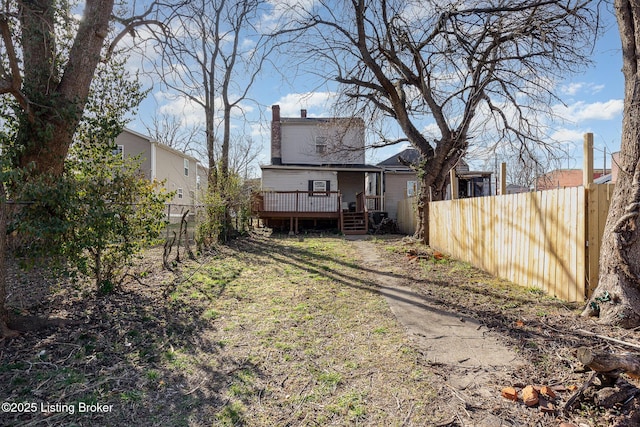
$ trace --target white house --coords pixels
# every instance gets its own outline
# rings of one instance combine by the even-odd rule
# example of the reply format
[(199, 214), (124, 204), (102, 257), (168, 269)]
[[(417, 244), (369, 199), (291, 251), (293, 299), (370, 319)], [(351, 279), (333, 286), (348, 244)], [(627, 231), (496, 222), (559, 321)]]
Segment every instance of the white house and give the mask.
[[(119, 152), (124, 156), (140, 156), (142, 162), (140, 169), (147, 179), (162, 181), (167, 190), (175, 193), (171, 204), (183, 206), (192, 206), (203, 203), (203, 196), (207, 183), (207, 169), (194, 157), (160, 143), (149, 137), (126, 128), (116, 139), (115, 143)], [(178, 216), (180, 210), (176, 209), (174, 214)]]
[(272, 110), (271, 137), (271, 164), (261, 166), (262, 173), (261, 192), (256, 195), (253, 211), (272, 227), (289, 227), (290, 231), (297, 232), (300, 226), (317, 227), (320, 222), (331, 224), (345, 233), (362, 234), (367, 232), (369, 211), (376, 208), (377, 196), (371, 195), (367, 198), (365, 191), (365, 174), (381, 172), (378, 167), (365, 164), (365, 132), (364, 121), (358, 117), (340, 118), (308, 118), (305, 110), (301, 110), (300, 117), (281, 117), (279, 105), (273, 105)]

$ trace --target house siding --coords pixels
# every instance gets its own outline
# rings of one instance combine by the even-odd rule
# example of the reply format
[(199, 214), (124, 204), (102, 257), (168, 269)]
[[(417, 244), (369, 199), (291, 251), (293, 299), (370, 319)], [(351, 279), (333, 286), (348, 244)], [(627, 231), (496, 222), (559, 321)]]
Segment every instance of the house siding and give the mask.
[(262, 172), (262, 189), (265, 191), (308, 191), (308, 184), (310, 180), (321, 180), (330, 181), (330, 187), (331, 191), (336, 191), (338, 187), (337, 173), (333, 171), (303, 170), (276, 170), (264, 169)]
[[(305, 122), (296, 121), (292, 122), (282, 121), (281, 126), (281, 151), (283, 164), (307, 164), (311, 165), (330, 164), (364, 164), (365, 160), (364, 149), (364, 127), (359, 120), (355, 126), (353, 121), (345, 121), (346, 125), (341, 125), (339, 121), (330, 121), (325, 122), (309, 119)], [(326, 150), (324, 154), (316, 153), (316, 137), (326, 137)]]
[[(189, 206), (203, 201), (207, 185), (207, 170), (199, 164), (196, 159), (179, 151), (153, 141), (149, 138), (132, 131), (124, 130), (116, 139), (115, 144), (124, 146), (124, 156), (140, 156), (141, 161), (140, 170), (148, 180), (156, 179), (160, 182), (164, 181), (164, 187), (167, 191), (176, 193), (170, 203)], [(184, 159), (189, 161), (189, 176), (184, 175)], [(196, 187), (197, 180), (196, 174), (201, 176), (201, 187), (198, 191)], [(182, 189), (182, 199), (178, 193), (178, 189)]]
[(393, 172), (387, 171), (384, 176), (385, 184), (385, 193), (384, 209), (388, 214), (389, 218), (398, 220), (398, 202), (399, 202), (407, 198), (407, 181), (417, 181), (416, 174), (412, 172)]
[(141, 164), (140, 167), (140, 171), (144, 174), (147, 179), (151, 180), (152, 178), (151, 145), (149, 140), (135, 134), (125, 131), (120, 134), (116, 139), (115, 144), (124, 146), (124, 155), (134, 157), (140, 155)]

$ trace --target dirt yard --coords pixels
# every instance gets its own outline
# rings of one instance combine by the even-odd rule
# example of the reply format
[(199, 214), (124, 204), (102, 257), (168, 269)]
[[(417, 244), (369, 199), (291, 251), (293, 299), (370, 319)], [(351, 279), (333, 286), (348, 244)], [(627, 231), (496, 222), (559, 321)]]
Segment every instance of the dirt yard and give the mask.
[[(55, 283), (45, 277), (11, 271), (15, 288), (10, 291), (12, 312), (25, 331), (17, 339), (0, 341), (0, 425), (75, 426), (295, 426), (338, 425), (400, 426), (560, 426), (562, 422), (580, 426), (638, 425), (636, 396), (606, 409), (602, 401), (588, 389), (567, 412), (563, 408), (592, 374), (582, 370), (572, 351), (581, 346), (617, 352), (638, 350), (596, 335), (640, 346), (640, 333), (603, 327), (577, 316), (581, 308), (499, 280), (400, 237), (353, 241), (338, 237), (287, 238), (254, 236), (202, 255), (198, 260), (178, 263), (173, 271), (163, 270), (159, 253), (151, 251), (123, 287), (110, 296), (95, 296), (90, 283)], [(392, 285), (419, 299), (422, 309), (439, 312), (460, 323), (472, 323), (496, 344), (486, 351), (505, 351), (505, 360), (481, 364), (465, 357), (443, 360), (447, 345), (435, 356), (431, 343), (444, 337), (422, 336), (394, 315), (393, 306), (383, 295)], [(509, 386), (520, 394), (526, 385), (547, 386), (557, 397), (532, 407), (503, 398), (500, 391)], [(63, 319), (44, 326), (39, 318)]]

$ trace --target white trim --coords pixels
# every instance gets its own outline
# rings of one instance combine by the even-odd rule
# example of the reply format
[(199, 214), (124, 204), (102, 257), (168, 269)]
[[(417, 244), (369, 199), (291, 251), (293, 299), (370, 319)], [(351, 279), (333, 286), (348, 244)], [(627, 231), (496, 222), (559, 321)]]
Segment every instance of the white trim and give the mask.
[(157, 158), (156, 160), (157, 152), (157, 143), (152, 141), (151, 140), (150, 146), (151, 144), (150, 162), (151, 160), (151, 177), (150, 177), (152, 181), (157, 178)]

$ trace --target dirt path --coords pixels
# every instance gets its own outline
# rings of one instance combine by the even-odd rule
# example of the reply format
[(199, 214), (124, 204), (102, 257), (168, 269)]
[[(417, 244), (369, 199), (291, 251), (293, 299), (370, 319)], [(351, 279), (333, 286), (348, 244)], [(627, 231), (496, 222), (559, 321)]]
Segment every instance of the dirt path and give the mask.
[(390, 308), (409, 336), (432, 366), (436, 367), (445, 381), (445, 398), (450, 395), (453, 403), (460, 406), (459, 414), (466, 415), (465, 425), (486, 426), (519, 425), (508, 421), (508, 416), (500, 417), (487, 410), (504, 405), (505, 401), (500, 396), (500, 388), (512, 380), (514, 370), (524, 363), (512, 349), (501, 343), (496, 334), (474, 319), (441, 309), (434, 301), (414, 291), (404, 276), (379, 254), (375, 244), (369, 241), (360, 239), (350, 239), (356, 247), (364, 267), (372, 272), (371, 280), (380, 286), (380, 292), (388, 303)]

